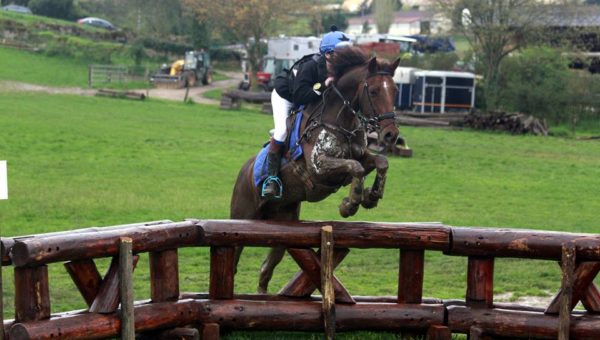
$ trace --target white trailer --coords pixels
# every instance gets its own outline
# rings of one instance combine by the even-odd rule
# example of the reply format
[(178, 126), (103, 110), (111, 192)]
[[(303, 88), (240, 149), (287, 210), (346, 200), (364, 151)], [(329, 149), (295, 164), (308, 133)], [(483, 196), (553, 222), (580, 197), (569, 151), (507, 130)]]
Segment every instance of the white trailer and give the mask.
[(267, 44), (268, 48), (268, 52), (263, 58), (262, 72), (257, 72), (257, 79), (260, 85), (267, 90), (272, 89), (272, 77), (280, 72), (284, 69), (289, 69), (294, 63), (305, 55), (316, 53), (319, 51), (320, 38), (314, 37), (279, 37), (270, 39)]

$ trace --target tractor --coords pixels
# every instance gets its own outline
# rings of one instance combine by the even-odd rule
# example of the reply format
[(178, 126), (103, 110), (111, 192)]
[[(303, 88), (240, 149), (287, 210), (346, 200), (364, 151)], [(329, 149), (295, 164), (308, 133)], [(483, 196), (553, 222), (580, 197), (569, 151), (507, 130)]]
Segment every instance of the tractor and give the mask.
[(196, 86), (199, 82), (206, 86), (212, 82), (213, 71), (210, 65), (210, 57), (207, 52), (199, 51), (187, 51), (184, 59), (175, 61), (171, 66), (163, 65), (158, 72), (151, 76), (150, 80), (155, 86), (160, 87), (176, 88), (191, 87)]

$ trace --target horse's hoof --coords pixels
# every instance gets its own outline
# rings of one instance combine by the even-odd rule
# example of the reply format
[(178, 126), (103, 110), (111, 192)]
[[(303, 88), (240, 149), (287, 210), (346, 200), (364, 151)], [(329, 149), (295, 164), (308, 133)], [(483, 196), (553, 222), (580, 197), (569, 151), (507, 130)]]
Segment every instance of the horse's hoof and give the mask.
[(376, 196), (378, 195), (373, 194), (371, 188), (366, 188), (363, 193), (363, 198), (361, 202), (361, 205), (366, 209), (370, 209), (376, 207), (378, 203), (379, 197)]
[(260, 294), (267, 294), (267, 288), (265, 287), (258, 286), (257, 289), (257, 293)]
[(359, 206), (356, 204), (352, 204), (349, 199), (348, 197), (345, 197), (339, 207), (339, 211), (341, 216), (345, 218), (352, 216), (357, 212)]

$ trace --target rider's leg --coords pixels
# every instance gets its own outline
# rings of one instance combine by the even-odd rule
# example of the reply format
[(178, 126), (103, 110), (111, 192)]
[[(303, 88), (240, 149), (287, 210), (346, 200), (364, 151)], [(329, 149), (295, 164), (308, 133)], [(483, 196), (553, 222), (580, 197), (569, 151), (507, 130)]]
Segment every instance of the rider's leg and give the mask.
[(281, 156), (285, 139), (287, 136), (287, 127), (286, 123), (287, 117), (292, 106), (292, 103), (283, 98), (274, 90), (273, 90), (271, 98), (274, 123), (275, 127), (272, 139), (271, 139), (267, 156), (267, 173), (268, 177), (263, 187), (262, 196), (268, 198), (273, 198), (282, 192), (278, 178)]

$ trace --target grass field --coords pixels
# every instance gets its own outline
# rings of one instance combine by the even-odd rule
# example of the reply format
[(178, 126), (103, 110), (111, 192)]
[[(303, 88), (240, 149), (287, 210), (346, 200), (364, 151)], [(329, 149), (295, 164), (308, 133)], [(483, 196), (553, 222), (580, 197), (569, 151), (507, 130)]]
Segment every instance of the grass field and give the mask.
[[(271, 117), (254, 111), (221, 111), (215, 107), (153, 100), (143, 102), (86, 97), (15, 93), (0, 95), (0, 159), (9, 161), (9, 200), (0, 202), (0, 233), (7, 236), (166, 219), (179, 220), (186, 218), (227, 219), (231, 190), (241, 164), (258, 150), (272, 124)], [(350, 220), (379, 221), (439, 221), (452, 225), (525, 228), (596, 233), (600, 226), (597, 218), (600, 205), (597, 195), (600, 184), (600, 143), (592, 141), (418, 128), (402, 128), (402, 133), (415, 153), (412, 159), (391, 158), (385, 197), (378, 208), (369, 211), (361, 210)], [(353, 295), (396, 295), (399, 252), (391, 250), (353, 250), (335, 273)], [(560, 285), (560, 273), (555, 262), (500, 259), (496, 263), (495, 294), (513, 292), (515, 297), (552, 294)], [(465, 294), (466, 260), (429, 251), (426, 255), (424, 296), (461, 299)], [(206, 249), (185, 249), (180, 251), (181, 291), (208, 291), (208, 253)], [(50, 275), (53, 312), (84, 308), (84, 303), (61, 265), (50, 265)], [(236, 281), (236, 292), (254, 292), (259, 266), (267, 249), (254, 248), (245, 250)], [(340, 220), (336, 207), (347, 190), (343, 189), (324, 202), (303, 204), (301, 218), (308, 220)], [(137, 301), (149, 297), (147, 257), (143, 256), (134, 276)], [(276, 272), (269, 291), (276, 292), (298, 268), (287, 256)], [(5, 318), (12, 318), (12, 272), (4, 267)], [(100, 268), (106, 268), (108, 262), (100, 261)], [(248, 338), (243, 333), (235, 339)]]

